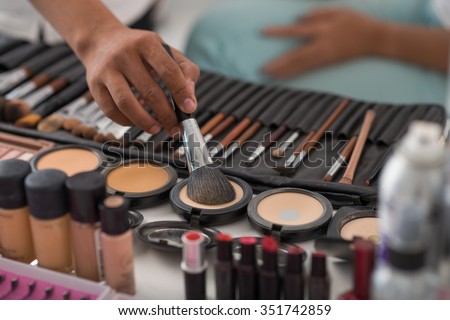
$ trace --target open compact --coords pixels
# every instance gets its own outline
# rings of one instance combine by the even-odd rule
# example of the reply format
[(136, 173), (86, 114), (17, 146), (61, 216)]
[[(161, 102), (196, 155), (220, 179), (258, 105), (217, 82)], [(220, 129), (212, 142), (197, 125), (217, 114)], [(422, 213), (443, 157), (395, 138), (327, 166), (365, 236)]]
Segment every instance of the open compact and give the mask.
[(333, 209), (330, 201), (320, 194), (297, 188), (280, 188), (263, 192), (251, 200), (248, 207), (248, 215), (250, 223), (259, 231), (265, 234), (269, 234), (280, 240), (306, 240), (314, 237), (324, 232), (331, 218)]
[(171, 188), (175, 185), (177, 178), (177, 174), (174, 168), (168, 165), (156, 163), (145, 160), (136, 159), (127, 161), (113, 167), (108, 168), (103, 172), (106, 179), (106, 187), (108, 195), (120, 195), (130, 200), (130, 206), (133, 208), (145, 208), (159, 204), (167, 199)]
[(244, 181), (236, 177), (226, 176), (236, 191), (236, 197), (233, 201), (219, 205), (206, 205), (194, 202), (187, 195), (187, 179), (180, 182), (170, 191), (170, 202), (175, 212), (194, 225), (217, 225), (230, 223), (240, 218), (247, 211), (247, 206), (253, 195), (251, 187)]
[(379, 224), (379, 219), (375, 209), (367, 207), (341, 207), (333, 217), (327, 231), (327, 236), (331, 238), (338, 238), (350, 241), (352, 241), (354, 237), (361, 237), (371, 241), (375, 244), (380, 243)]
[(194, 230), (203, 234), (205, 241), (205, 248), (208, 249), (217, 245), (216, 236), (220, 233), (217, 229), (205, 227), (192, 227), (189, 223), (181, 221), (159, 221), (157, 222), (147, 223), (140, 226), (137, 230), (137, 235), (139, 239), (159, 250), (168, 251), (173, 251), (178, 252), (182, 250), (183, 244), (181, 239), (183, 234), (189, 231), (193, 231)]
[(30, 163), (34, 171), (49, 169), (54, 169), (62, 171), (69, 177), (82, 172), (99, 171), (106, 166), (106, 158), (99, 150), (84, 146), (76, 145), (67, 145), (54, 148), (39, 153), (32, 159)]

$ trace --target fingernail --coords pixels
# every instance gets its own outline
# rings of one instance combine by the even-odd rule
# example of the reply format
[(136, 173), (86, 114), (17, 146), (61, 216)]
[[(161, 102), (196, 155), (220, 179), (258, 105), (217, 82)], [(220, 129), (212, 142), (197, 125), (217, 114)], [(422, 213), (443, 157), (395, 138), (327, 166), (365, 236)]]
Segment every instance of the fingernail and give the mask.
[(179, 127), (175, 127), (170, 130), (170, 134), (173, 138), (174, 137), (181, 133), (181, 128)]
[(195, 82), (191, 80), (189, 81), (189, 85), (194, 93), (195, 93)]
[(161, 128), (161, 126), (157, 124), (153, 125), (148, 131), (148, 133), (152, 134), (156, 134), (160, 132)]
[(185, 112), (190, 113), (194, 112), (196, 108), (196, 105), (192, 99), (189, 98), (185, 100), (183, 104), (183, 108)]

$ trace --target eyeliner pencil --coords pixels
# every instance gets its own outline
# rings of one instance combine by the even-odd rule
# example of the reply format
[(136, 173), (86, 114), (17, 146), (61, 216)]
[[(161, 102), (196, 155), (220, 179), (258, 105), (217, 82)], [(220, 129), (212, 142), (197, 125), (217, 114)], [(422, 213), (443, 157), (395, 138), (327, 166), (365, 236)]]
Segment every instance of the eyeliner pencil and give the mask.
[(375, 111), (371, 110), (368, 110), (365, 115), (363, 123), (355, 145), (354, 150), (350, 159), (349, 164), (344, 174), (339, 183), (344, 184), (352, 184), (357, 166), (362, 153), (369, 133), (376, 115)]

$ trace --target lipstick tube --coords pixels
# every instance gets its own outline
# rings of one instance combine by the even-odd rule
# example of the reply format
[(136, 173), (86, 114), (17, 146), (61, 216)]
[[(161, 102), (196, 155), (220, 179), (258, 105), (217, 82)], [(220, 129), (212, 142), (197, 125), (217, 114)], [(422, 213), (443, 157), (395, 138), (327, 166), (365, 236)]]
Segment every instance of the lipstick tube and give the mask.
[(303, 258), (305, 251), (301, 247), (295, 246), (290, 246), (288, 249), (288, 255), (287, 268), (286, 273), (284, 277), (284, 300), (304, 300)]
[(315, 252), (312, 256), (312, 264), (310, 277), (309, 282), (309, 300), (328, 300), (330, 295), (330, 283), (327, 270), (326, 263), (326, 255), (321, 252)]
[(241, 258), (237, 267), (237, 276), (238, 282), (239, 300), (252, 300), (256, 299), (257, 295), (257, 279), (256, 275), (257, 275), (255, 254), (256, 244), (256, 238), (252, 237), (244, 237), (240, 239), (241, 251)]
[(235, 272), (233, 263), (232, 250), (232, 236), (225, 234), (219, 234), (216, 238), (218, 243), (217, 248), (217, 260), (215, 264), (216, 297), (216, 299), (221, 300), (235, 300)]
[(259, 276), (259, 298), (262, 300), (275, 300), (279, 299), (279, 282), (278, 269), (277, 258), (278, 244), (276, 240), (269, 236), (263, 237), (262, 244), (263, 264), (260, 271)]
[(183, 259), (181, 264), (181, 268), (184, 272), (185, 292), (185, 296), (187, 300), (206, 300), (206, 275), (207, 263), (205, 259), (205, 253), (204, 236), (198, 232), (192, 231), (184, 233), (182, 237), (183, 249)]

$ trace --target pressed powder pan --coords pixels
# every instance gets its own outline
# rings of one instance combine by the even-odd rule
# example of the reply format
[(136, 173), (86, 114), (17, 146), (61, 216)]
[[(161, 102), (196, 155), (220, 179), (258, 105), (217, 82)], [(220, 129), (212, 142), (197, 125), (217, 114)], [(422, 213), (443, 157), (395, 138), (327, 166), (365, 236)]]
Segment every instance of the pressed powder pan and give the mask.
[(174, 210), (193, 225), (218, 225), (232, 222), (238, 219), (246, 212), (247, 206), (253, 195), (251, 187), (244, 181), (238, 178), (227, 176), (227, 177), (234, 188), (236, 192), (236, 197), (233, 201), (220, 205), (205, 205), (192, 201), (187, 195), (187, 180), (184, 180), (177, 184), (170, 192), (170, 202)]
[(133, 208), (145, 208), (159, 204), (167, 199), (171, 188), (175, 185), (177, 178), (177, 173), (171, 166), (152, 162), (144, 160), (135, 159), (107, 169), (104, 173), (106, 180), (106, 185), (107, 193), (111, 195), (120, 195), (130, 200), (130, 206)]
[(78, 173), (101, 170), (106, 166), (106, 157), (98, 150), (88, 147), (77, 145), (66, 145), (59, 147), (53, 148), (40, 153), (35, 156), (30, 163), (34, 171), (46, 169), (54, 169), (62, 171), (69, 177)]
[(250, 223), (258, 230), (264, 234), (270, 234), (280, 240), (304, 240), (309, 239), (323, 232), (331, 218), (332, 212), (332, 205), (325, 197), (320, 194), (301, 189), (293, 188), (280, 188), (264, 192), (253, 198), (248, 207), (248, 215)]
[(355, 237), (361, 237), (371, 241), (375, 244), (380, 243), (379, 224), (379, 219), (375, 209), (367, 207), (342, 207), (335, 214), (328, 228), (327, 236), (333, 238), (339, 238), (350, 241)]

